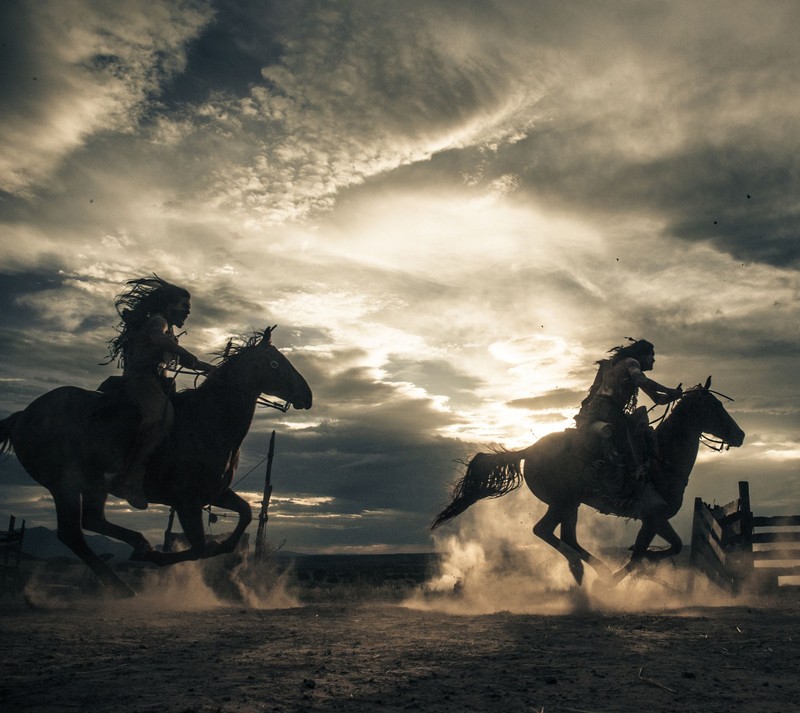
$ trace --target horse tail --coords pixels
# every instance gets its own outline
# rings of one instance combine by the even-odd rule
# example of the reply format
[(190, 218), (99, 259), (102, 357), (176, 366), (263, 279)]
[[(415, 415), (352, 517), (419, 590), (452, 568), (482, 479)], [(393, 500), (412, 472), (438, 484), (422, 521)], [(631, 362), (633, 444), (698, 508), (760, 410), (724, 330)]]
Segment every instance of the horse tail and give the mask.
[(10, 453), (13, 449), (13, 445), (11, 441), (11, 437), (14, 426), (21, 412), (16, 412), (0, 422), (0, 454)]
[(509, 451), (503, 449), (490, 453), (481, 452), (475, 455), (468, 463), (463, 477), (454, 484), (451, 495), (452, 501), (433, 521), (430, 527), (434, 529), (457, 516), (481, 499), (500, 497), (518, 488), (522, 482), (520, 462), (524, 457), (526, 451)]

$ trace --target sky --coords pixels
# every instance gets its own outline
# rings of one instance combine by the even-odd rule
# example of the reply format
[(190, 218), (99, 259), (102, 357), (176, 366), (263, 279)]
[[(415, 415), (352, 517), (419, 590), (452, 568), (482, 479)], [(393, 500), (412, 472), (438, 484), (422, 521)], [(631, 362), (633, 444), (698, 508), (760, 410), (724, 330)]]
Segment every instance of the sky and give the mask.
[[(315, 395), (311, 411), (259, 410), (243, 449), (236, 490), (258, 506), (269, 433), (277, 431), (268, 537), (286, 550), (313, 552), (399, 552), (437, 549), (427, 525), (444, 505), (465, 457), (496, 444), (518, 449), (569, 426), (594, 376), (595, 362), (630, 336), (656, 343), (655, 379), (668, 386), (698, 384), (713, 374), (713, 387), (735, 399), (726, 406), (747, 434), (744, 447), (717, 454), (702, 449), (676, 523), (687, 538), (692, 499), (725, 504), (737, 496), (737, 480), (749, 480), (756, 514), (800, 514), (799, 322), (800, 104), (800, 6), (793, 2), (547, 2), (500, 0), (204, 1), (5, 0), (0, 15), (0, 418), (23, 408), (41, 393), (66, 383), (93, 389), (115, 369), (101, 364), (117, 320), (112, 301), (128, 279), (155, 273), (190, 290), (194, 304), (181, 344), (207, 360), (232, 336), (277, 323), (273, 342), (307, 378)], [(53, 528), (52, 500), (9, 456), (0, 465), (0, 513)], [(108, 517), (159, 540), (168, 516), (161, 505), (139, 514), (112, 497)], [(529, 542), (538, 506), (527, 490), (510, 524), (519, 542)], [(631, 531), (617, 518), (581, 514), (612, 542), (631, 543)]]

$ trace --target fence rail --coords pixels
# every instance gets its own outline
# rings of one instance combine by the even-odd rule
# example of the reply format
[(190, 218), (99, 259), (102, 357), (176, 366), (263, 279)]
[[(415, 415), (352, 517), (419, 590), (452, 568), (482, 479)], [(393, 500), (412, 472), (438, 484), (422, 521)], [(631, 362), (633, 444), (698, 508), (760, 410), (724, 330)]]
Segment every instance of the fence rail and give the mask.
[(786, 528), (800, 528), (800, 515), (780, 516), (757, 516), (752, 513), (748, 481), (740, 481), (738, 498), (725, 506), (711, 506), (696, 497), (692, 530), (691, 563), (718, 585), (734, 593), (739, 591), (746, 585), (754, 585), (760, 588), (774, 588), (781, 584), (779, 577), (800, 577), (800, 531)]

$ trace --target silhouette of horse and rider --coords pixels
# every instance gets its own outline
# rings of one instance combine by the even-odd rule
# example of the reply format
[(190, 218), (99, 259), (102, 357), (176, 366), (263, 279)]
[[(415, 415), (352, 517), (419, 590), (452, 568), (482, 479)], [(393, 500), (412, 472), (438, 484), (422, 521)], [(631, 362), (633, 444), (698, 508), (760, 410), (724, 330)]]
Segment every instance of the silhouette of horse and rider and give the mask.
[[(551, 434), (528, 447), (514, 452), (500, 448), (490, 453), (477, 453), (468, 463), (463, 477), (454, 484), (451, 503), (436, 516), (430, 528), (434, 529), (454, 518), (481, 499), (500, 497), (518, 488), (524, 481), (535, 496), (549, 506), (545, 514), (534, 526), (532, 532), (564, 556), (578, 585), (583, 581), (585, 562), (607, 581), (618, 582), (645, 559), (658, 559), (679, 553), (683, 542), (668, 521), (678, 512), (704, 433), (719, 439), (719, 446), (741, 446), (745, 434), (710, 388), (711, 380), (687, 390), (662, 386), (644, 374), (655, 366), (655, 347), (647, 340), (631, 340), (631, 345), (614, 347), (609, 358), (599, 361), (597, 375), (575, 419), (577, 428)], [(614, 573), (597, 557), (583, 548), (575, 537), (579, 506), (584, 503), (603, 513), (641, 520), (630, 560)], [(639, 388), (657, 404), (674, 404), (672, 410), (654, 430), (648, 423), (646, 408), (637, 405)], [(650, 545), (657, 534), (670, 545), (664, 550), (651, 550)], [(554, 533), (560, 525), (560, 538)]]
[[(312, 407), (312, 391), (304, 378), (271, 341), (273, 327), (237, 343), (230, 342), (217, 366), (207, 364), (179, 345), (174, 329), (183, 325), (190, 312), (190, 294), (185, 290), (155, 276), (128, 281), (128, 289), (115, 300), (120, 319), (117, 336), (109, 342), (109, 359), (123, 367), (122, 375), (108, 378), (96, 392), (64, 385), (39, 397), (26, 408), (0, 422), (0, 452), (13, 449), (25, 471), (51, 492), (56, 507), (58, 536), (117, 597), (135, 593), (87, 545), (83, 533), (84, 528), (122, 541), (133, 547), (132, 559), (163, 565), (233, 551), (252, 518), (250, 505), (230, 489), (242, 442), (249, 429), (261, 394), (276, 397), (300, 410)], [(174, 507), (190, 545), (186, 551), (171, 553), (155, 551), (140, 533), (108, 522), (104, 510), (109, 493), (127, 499), (135, 508), (146, 508), (149, 501)], [(210, 505), (238, 513), (237, 525), (229, 537), (220, 544), (206, 543), (202, 520), (203, 506)], [(207, 375), (202, 385), (176, 393), (167, 369), (179, 365)]]
[[(231, 340), (217, 365), (204, 362), (180, 345), (174, 328), (182, 328), (191, 310), (190, 292), (155, 276), (130, 280), (115, 302), (120, 321), (106, 361), (122, 367), (122, 375), (110, 377), (95, 392), (68, 386), (54, 389), (0, 422), (0, 452), (14, 450), (25, 471), (51, 492), (56, 508), (59, 537), (117, 597), (135, 593), (85, 543), (84, 528), (125, 542), (133, 547), (132, 559), (164, 565), (233, 551), (252, 518), (250, 505), (230, 489), (240, 450), (262, 393), (276, 397), (299, 409), (311, 409), (313, 395), (307, 382), (271, 342), (272, 327), (235, 344)], [(453, 491), (452, 502), (433, 520), (432, 529), (450, 521), (480, 499), (498, 497), (519, 487), (522, 481), (549, 507), (532, 531), (566, 557), (575, 580), (582, 583), (585, 562), (602, 575), (618, 581), (643, 559), (677, 554), (683, 544), (668, 521), (678, 512), (703, 434), (710, 434), (731, 446), (741, 446), (745, 435), (710, 389), (710, 381), (687, 390), (665, 387), (646, 375), (655, 364), (655, 346), (644, 339), (611, 349), (609, 357), (599, 361), (596, 377), (576, 417), (577, 428), (547, 436), (526, 449), (475, 454)], [(629, 563), (615, 573), (578, 543), (576, 536), (577, 511), (582, 502), (604, 512), (642, 520)], [(150, 501), (174, 507), (189, 543), (189, 550), (173, 553), (155, 551), (141, 533), (108, 522), (103, 511), (109, 494), (124, 498), (135, 508), (145, 509)], [(220, 544), (205, 542), (201, 512), (208, 504), (238, 513), (236, 529)], [(655, 430), (649, 427), (646, 409), (636, 404), (640, 389), (657, 404), (675, 405)], [(170, 370), (190, 369), (207, 377), (197, 388), (176, 392)], [(648, 548), (657, 534), (671, 545), (667, 550), (653, 551)]]

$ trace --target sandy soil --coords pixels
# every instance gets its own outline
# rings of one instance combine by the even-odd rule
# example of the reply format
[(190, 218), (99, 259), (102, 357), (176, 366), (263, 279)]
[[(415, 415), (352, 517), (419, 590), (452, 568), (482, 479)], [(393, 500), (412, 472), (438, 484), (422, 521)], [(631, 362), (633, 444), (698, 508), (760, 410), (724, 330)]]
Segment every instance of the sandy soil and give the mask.
[(6, 711), (165, 711), (179, 713), (206, 711), (468, 711), (505, 712), (729, 711), (735, 708), (760, 712), (800, 710), (800, 595), (796, 591), (726, 602), (724, 606), (681, 605), (680, 597), (661, 601), (638, 590), (632, 611), (588, 596), (576, 589), (550, 590), (527, 608), (491, 612), (467, 595), (414, 593), (401, 602), (394, 593), (335, 588), (299, 600), (295, 593), (280, 590), (234, 603), (218, 601), (196, 577), (185, 578), (126, 602), (37, 594), (30, 609), (21, 597), (1, 599), (0, 704)]

